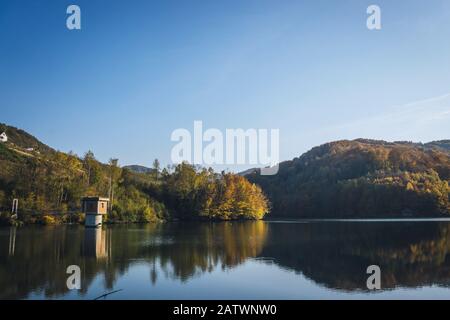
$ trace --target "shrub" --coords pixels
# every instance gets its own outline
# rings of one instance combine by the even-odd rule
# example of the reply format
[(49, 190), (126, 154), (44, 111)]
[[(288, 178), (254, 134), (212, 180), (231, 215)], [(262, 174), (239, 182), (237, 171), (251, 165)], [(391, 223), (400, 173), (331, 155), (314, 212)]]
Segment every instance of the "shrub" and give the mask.
[(54, 225), (59, 223), (58, 219), (56, 217), (49, 215), (43, 215), (39, 220), (40, 223), (44, 225)]
[(145, 207), (137, 213), (137, 222), (143, 223), (150, 222), (154, 222), (158, 220), (153, 209), (149, 207)]

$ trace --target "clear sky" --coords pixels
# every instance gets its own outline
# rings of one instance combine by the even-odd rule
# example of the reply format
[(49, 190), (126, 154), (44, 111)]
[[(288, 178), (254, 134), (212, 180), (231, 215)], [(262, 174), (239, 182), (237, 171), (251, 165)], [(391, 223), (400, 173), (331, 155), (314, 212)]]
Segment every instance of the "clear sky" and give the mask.
[[(339, 1), (193, 0), (165, 1), (139, 0), (128, 1), (84, 0), (1, 0), (0, 5), (0, 121), (25, 129), (49, 145), (62, 151), (73, 151), (81, 155), (90, 148), (102, 162), (116, 156), (122, 164), (141, 164), (150, 166), (154, 158), (159, 158), (164, 166), (170, 162), (171, 132), (178, 128), (193, 129), (193, 120), (202, 120), (205, 128), (280, 128), (280, 160), (291, 159), (319, 144), (340, 139), (369, 138), (391, 140), (427, 141), (450, 138), (450, 0), (415, 1), (345, 0)], [(381, 6), (382, 30), (372, 32), (366, 28), (366, 9), (371, 3)], [(82, 30), (69, 31), (66, 27), (66, 9), (72, 3), (81, 7)]]

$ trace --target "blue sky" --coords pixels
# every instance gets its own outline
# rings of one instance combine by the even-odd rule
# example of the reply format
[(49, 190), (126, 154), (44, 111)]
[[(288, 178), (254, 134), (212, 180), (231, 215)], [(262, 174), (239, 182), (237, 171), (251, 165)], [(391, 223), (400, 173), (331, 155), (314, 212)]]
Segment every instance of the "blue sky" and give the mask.
[[(174, 144), (170, 139), (171, 132), (179, 127), (192, 130), (194, 120), (202, 120), (205, 128), (280, 128), (280, 159), (285, 160), (298, 156), (312, 147), (332, 140), (360, 138), (424, 141), (450, 138), (450, 2), (446, 0), (416, 1), (350, 1), (281, 1), (249, 0), (187, 1), (1, 0), (0, 5), (0, 121), (25, 129), (49, 145), (63, 151), (72, 150), (81, 155), (90, 148), (102, 162), (116, 156), (122, 164), (141, 164), (149, 166), (156, 157), (165, 165), (170, 162), (170, 151)], [(371, 4), (380, 5), (382, 14), (382, 30), (372, 32), (366, 28), (366, 9)], [(81, 7), (82, 30), (71, 31), (66, 28), (66, 9), (72, 3)]]

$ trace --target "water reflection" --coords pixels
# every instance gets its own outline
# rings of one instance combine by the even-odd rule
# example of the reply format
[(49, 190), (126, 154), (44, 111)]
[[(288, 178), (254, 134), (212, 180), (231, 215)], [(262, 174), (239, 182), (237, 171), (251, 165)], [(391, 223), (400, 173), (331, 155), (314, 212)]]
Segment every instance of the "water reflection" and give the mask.
[(8, 251), (9, 256), (14, 256), (15, 248), (16, 235), (16, 231), (17, 227), (10, 227), (9, 238), (9, 253)]
[(97, 259), (106, 259), (109, 255), (111, 247), (111, 230), (102, 228), (85, 228), (84, 232), (83, 253), (82, 251), (83, 256), (89, 257), (93, 257)]
[[(29, 297), (31, 293), (53, 298), (62, 297), (68, 293), (65, 283), (67, 278), (66, 267), (75, 263), (82, 268), (82, 283), (81, 296), (86, 295), (92, 286), (100, 286), (106, 291), (114, 290), (118, 280), (128, 273), (133, 266), (142, 265), (148, 269), (148, 278), (139, 280), (151, 286), (163, 281), (176, 281), (182, 283), (200, 278), (206, 274), (222, 270), (226, 272), (250, 260), (264, 264), (271, 263), (278, 267), (295, 272), (292, 277), (307, 277), (322, 287), (350, 291), (364, 291), (367, 277), (365, 271), (368, 265), (377, 264), (382, 268), (382, 289), (391, 289), (396, 287), (447, 286), (450, 282), (450, 222), (382, 222), (360, 223), (352, 222), (271, 223), (259, 222), (192, 223), (177, 223), (119, 226), (89, 229), (79, 226), (0, 228), (0, 299)], [(262, 278), (269, 279), (271, 274), (263, 274)], [(286, 284), (273, 284), (280, 287)]]
[(436, 285), (447, 286), (450, 282), (450, 222), (323, 222), (298, 225), (292, 224), (285, 224), (281, 227), (271, 227), (271, 236), (264, 249), (263, 254), (274, 258), (276, 263), (287, 268), (297, 271), (319, 284), (330, 288), (351, 291), (367, 291), (366, 284), (367, 277), (366, 272), (367, 266), (374, 264), (380, 266), (382, 285), (383, 290), (399, 287), (416, 287)]

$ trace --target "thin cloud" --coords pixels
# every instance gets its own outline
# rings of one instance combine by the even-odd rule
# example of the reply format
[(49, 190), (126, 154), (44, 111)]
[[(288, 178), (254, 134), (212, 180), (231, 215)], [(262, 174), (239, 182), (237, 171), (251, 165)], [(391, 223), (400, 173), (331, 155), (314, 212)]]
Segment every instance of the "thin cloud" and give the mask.
[(376, 116), (358, 119), (358, 120), (331, 127), (330, 130), (334, 131), (337, 130), (362, 128), (366, 130), (370, 128), (387, 128), (406, 124), (410, 127), (428, 125), (434, 121), (441, 121), (450, 117), (450, 93), (439, 96), (412, 102), (391, 108), (392, 112), (386, 112)]
[(343, 139), (365, 138), (380, 139), (391, 141), (398, 140), (427, 141), (445, 139), (450, 138), (450, 92), (439, 96), (411, 102), (401, 105), (393, 106), (386, 111), (378, 114), (357, 119), (356, 120), (320, 128), (311, 133), (322, 141), (329, 141)]

